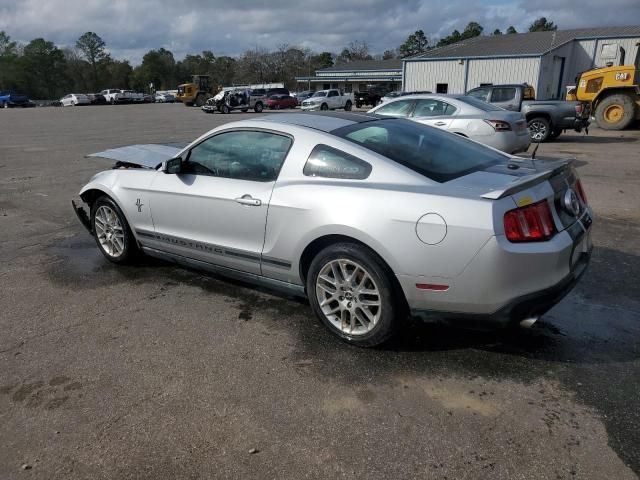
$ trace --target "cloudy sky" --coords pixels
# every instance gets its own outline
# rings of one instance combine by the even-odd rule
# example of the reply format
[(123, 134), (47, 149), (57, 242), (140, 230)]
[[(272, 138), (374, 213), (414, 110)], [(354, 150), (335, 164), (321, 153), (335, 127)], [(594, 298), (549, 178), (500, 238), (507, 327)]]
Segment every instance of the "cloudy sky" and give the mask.
[(217, 55), (235, 55), (255, 46), (273, 48), (285, 44), (307, 47), (317, 51), (338, 51), (352, 40), (366, 41), (374, 54), (397, 46), (413, 31), (422, 28), (429, 37), (436, 38), (447, 35), (454, 29), (462, 30), (469, 21), (478, 21), (488, 34), (498, 27), (504, 31), (511, 24), (519, 31), (524, 31), (535, 17), (546, 16), (563, 29), (596, 26), (640, 24), (640, 0), (539, 0), (535, 1), (505, 0), (272, 0), (264, 1), (236, 0), (0, 0), (0, 30), (4, 30), (15, 40), (26, 42), (34, 38), (43, 37), (61, 46), (73, 45), (78, 37), (86, 31), (94, 31), (104, 39), (113, 56), (137, 64), (148, 49), (163, 47), (172, 51), (178, 60), (188, 53), (210, 50)]

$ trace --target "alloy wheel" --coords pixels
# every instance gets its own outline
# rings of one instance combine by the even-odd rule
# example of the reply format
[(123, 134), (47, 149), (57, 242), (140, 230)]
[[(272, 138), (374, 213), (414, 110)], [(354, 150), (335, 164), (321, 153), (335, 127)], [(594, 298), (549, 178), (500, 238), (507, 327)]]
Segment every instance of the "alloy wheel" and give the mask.
[(356, 336), (365, 334), (371, 331), (380, 319), (382, 311), (382, 299), (379, 289), (370, 273), (361, 265), (352, 260), (342, 258), (327, 262), (320, 271), (316, 279), (316, 294), (319, 306), (325, 316), (334, 327), (346, 334)]
[(114, 210), (108, 206), (103, 205), (96, 209), (94, 223), (96, 232), (96, 236), (103, 250), (109, 255), (116, 258), (121, 256), (125, 249), (125, 245), (124, 230), (118, 216)]
[(529, 127), (531, 134), (531, 139), (538, 141), (543, 140), (547, 135), (547, 129), (546, 125), (541, 122), (536, 121), (529, 123)]

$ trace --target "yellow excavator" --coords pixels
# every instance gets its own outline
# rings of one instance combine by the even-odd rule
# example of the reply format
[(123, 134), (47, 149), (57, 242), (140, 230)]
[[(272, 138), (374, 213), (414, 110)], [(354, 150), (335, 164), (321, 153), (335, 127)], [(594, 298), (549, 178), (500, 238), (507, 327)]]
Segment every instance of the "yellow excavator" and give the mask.
[(187, 106), (194, 106), (201, 107), (205, 104), (206, 100), (212, 96), (210, 89), (210, 77), (207, 75), (192, 75), (192, 82), (179, 85), (178, 87), (177, 100), (182, 102)]
[(636, 119), (640, 119), (640, 44), (638, 44), (636, 58), (633, 65), (624, 65), (624, 57), (620, 58), (620, 66), (609, 64), (605, 67), (592, 69), (581, 73), (576, 80), (576, 88), (569, 91), (567, 95), (567, 100), (577, 100), (589, 104), (598, 125), (605, 130), (621, 130), (626, 128)]

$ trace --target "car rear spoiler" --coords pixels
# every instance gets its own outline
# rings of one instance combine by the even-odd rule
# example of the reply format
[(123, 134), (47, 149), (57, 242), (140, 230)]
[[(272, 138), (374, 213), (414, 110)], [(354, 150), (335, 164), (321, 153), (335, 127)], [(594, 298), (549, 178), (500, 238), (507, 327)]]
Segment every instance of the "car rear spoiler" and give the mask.
[(164, 161), (175, 158), (185, 145), (180, 144), (139, 144), (111, 149), (87, 155), (86, 158), (95, 157), (116, 160), (118, 166), (137, 167), (153, 169), (157, 169)]
[(537, 164), (545, 162), (550, 163), (547, 165), (535, 165), (544, 169), (539, 173), (524, 177), (521, 177), (517, 180), (509, 184), (505, 188), (493, 190), (481, 195), (482, 198), (494, 200), (500, 199), (514, 194), (531, 186), (542, 182), (554, 176), (562, 171), (572, 164), (575, 159), (571, 158), (566, 159), (548, 158), (538, 158), (533, 161)]

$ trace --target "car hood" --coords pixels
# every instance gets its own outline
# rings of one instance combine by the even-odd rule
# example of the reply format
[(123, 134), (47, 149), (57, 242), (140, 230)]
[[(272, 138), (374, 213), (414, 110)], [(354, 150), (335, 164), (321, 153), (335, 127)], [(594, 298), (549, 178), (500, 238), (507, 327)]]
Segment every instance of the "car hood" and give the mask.
[(111, 149), (87, 155), (86, 157), (95, 157), (116, 160), (120, 165), (118, 166), (137, 167), (156, 169), (163, 163), (162, 162), (176, 157), (184, 147), (184, 144), (139, 144)]

